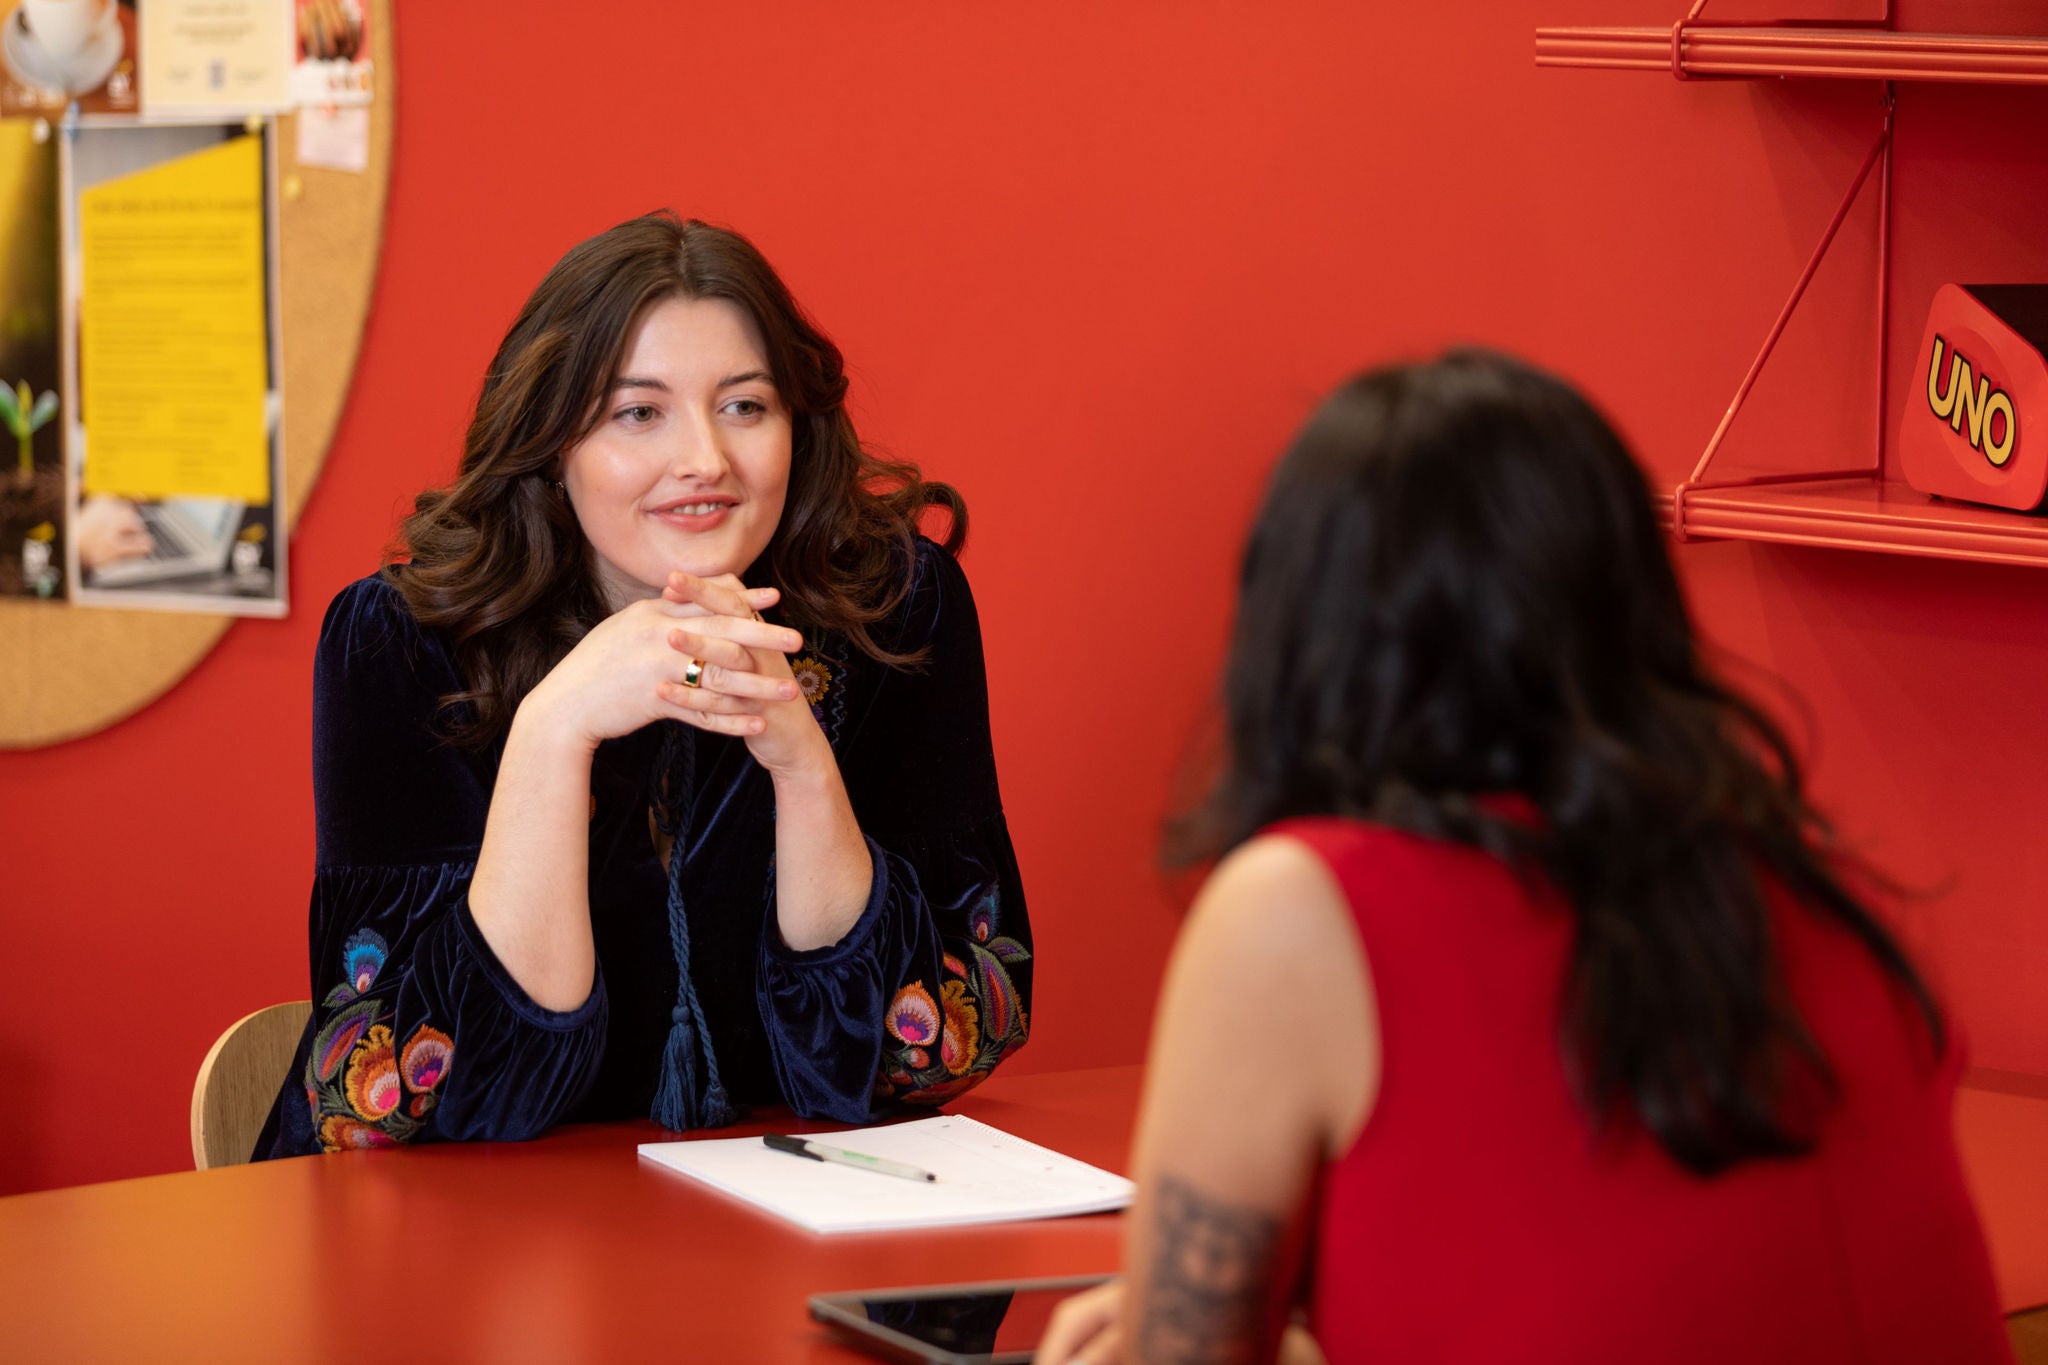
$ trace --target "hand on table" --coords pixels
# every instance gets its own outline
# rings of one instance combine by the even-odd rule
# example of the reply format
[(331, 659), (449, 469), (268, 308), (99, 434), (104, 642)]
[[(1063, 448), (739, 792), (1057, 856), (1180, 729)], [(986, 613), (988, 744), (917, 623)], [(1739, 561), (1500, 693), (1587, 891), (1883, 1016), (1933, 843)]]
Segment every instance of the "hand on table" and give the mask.
[[(1127, 1292), (1123, 1278), (1117, 1278), (1066, 1299), (1056, 1308), (1046, 1334), (1034, 1357), (1034, 1365), (1107, 1365), (1123, 1359), (1124, 1343), (1121, 1317)], [(1300, 1324), (1291, 1324), (1281, 1337), (1276, 1365), (1326, 1365), (1326, 1359), (1314, 1337)]]
[(1034, 1365), (1104, 1365), (1122, 1358), (1122, 1334), (1120, 1320), (1125, 1294), (1125, 1282), (1120, 1277), (1081, 1292), (1061, 1302), (1055, 1310), (1046, 1333), (1034, 1357)]

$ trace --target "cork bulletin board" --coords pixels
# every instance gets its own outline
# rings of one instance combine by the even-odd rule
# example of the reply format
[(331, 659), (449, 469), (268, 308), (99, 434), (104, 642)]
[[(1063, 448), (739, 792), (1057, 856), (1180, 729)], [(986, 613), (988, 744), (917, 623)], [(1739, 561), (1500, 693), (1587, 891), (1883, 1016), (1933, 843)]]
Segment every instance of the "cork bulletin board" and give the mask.
[[(395, 75), (391, 40), (392, 0), (366, 0), (375, 77), (368, 169), (364, 174), (298, 165), (295, 114), (280, 116), (277, 127), (279, 295), (284, 406), (284, 484), (280, 507), (287, 526), (296, 522), (319, 472), (346, 399), (367, 316), (381, 243), (393, 131)], [(91, 734), (142, 709), (176, 684), (220, 641), (234, 617), (68, 606), (56, 603), (0, 598), (0, 748), (33, 748)]]

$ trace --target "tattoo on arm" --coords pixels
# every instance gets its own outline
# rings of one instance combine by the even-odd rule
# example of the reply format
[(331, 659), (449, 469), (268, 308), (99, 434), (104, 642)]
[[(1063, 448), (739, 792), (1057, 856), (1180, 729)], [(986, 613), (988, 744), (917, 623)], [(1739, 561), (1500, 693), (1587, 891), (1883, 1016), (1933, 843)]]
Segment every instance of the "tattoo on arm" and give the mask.
[(1253, 1359), (1263, 1335), (1263, 1316), (1280, 1235), (1280, 1220), (1268, 1214), (1216, 1202), (1188, 1183), (1167, 1175), (1159, 1180), (1153, 1231), (1155, 1248), (1137, 1335), (1135, 1359), (1179, 1365), (1209, 1365)]

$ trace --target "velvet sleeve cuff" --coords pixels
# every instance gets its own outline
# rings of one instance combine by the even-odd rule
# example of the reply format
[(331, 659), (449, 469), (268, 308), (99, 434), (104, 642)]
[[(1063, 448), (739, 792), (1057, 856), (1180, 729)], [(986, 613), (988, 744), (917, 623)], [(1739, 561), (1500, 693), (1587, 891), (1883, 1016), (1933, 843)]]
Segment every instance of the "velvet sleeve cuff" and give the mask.
[(540, 1005), (516, 981), (495, 954), (475, 923), (465, 895), (454, 911), (455, 929), (461, 941), (463, 953), (497, 990), (506, 1007), (521, 1020), (537, 1028), (558, 1032), (572, 1032), (588, 1027), (605, 1009), (605, 988), (601, 966), (595, 971), (592, 988), (586, 1000), (572, 1010), (554, 1011)]
[(791, 969), (830, 967), (869, 951), (889, 896), (891, 876), (890, 860), (878, 844), (871, 838), (865, 840), (872, 867), (870, 894), (866, 904), (857, 920), (837, 942), (814, 949), (799, 950), (789, 947), (780, 934), (775, 917), (775, 899), (771, 874), (768, 912), (762, 937), (764, 952), (769, 960)]
[(874, 870), (868, 906), (839, 942), (809, 951), (792, 950), (782, 942), (773, 922), (772, 894), (757, 983), (759, 1005), (780, 1090), (786, 1102), (802, 1116), (857, 1122), (868, 1117), (882, 1044), (881, 1027), (893, 966), (925, 931), (915, 874), (871, 840), (867, 841)]

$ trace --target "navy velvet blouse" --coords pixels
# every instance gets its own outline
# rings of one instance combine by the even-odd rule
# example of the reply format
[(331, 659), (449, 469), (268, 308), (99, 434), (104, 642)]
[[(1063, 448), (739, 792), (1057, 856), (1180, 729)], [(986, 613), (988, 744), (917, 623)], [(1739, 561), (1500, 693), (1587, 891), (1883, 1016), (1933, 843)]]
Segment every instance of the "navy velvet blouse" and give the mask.
[[(600, 746), (593, 764), (589, 904), (599, 970), (590, 998), (571, 1012), (541, 1008), (514, 981), (476, 930), (467, 901), (500, 754), (450, 745), (440, 698), (463, 687), (444, 639), (417, 624), (392, 585), (373, 575), (346, 588), (330, 606), (318, 646), (313, 697), (317, 859), (308, 927), (314, 1013), (255, 1152), (261, 1158), (409, 1141), (531, 1138), (559, 1122), (647, 1116), (679, 991), (665, 908), (668, 882), (650, 818), (651, 797), (678, 779), (659, 770), (667, 721)], [(739, 740), (691, 730), (696, 788), (691, 822), (676, 850), (692, 949), (690, 969), (723, 1081), (736, 1104), (785, 1104), (801, 1115), (857, 1122), (902, 1103), (937, 1104), (970, 1088), (1025, 1041), (1032, 972), (1029, 926), (992, 760), (980, 630), (966, 579), (949, 553), (920, 539), (909, 596), (876, 636), (898, 652), (927, 649), (926, 663), (908, 671), (879, 665), (834, 634), (812, 633), (791, 666), (832, 746), (873, 860), (871, 901), (841, 942), (809, 952), (789, 950), (774, 924), (773, 784)]]

